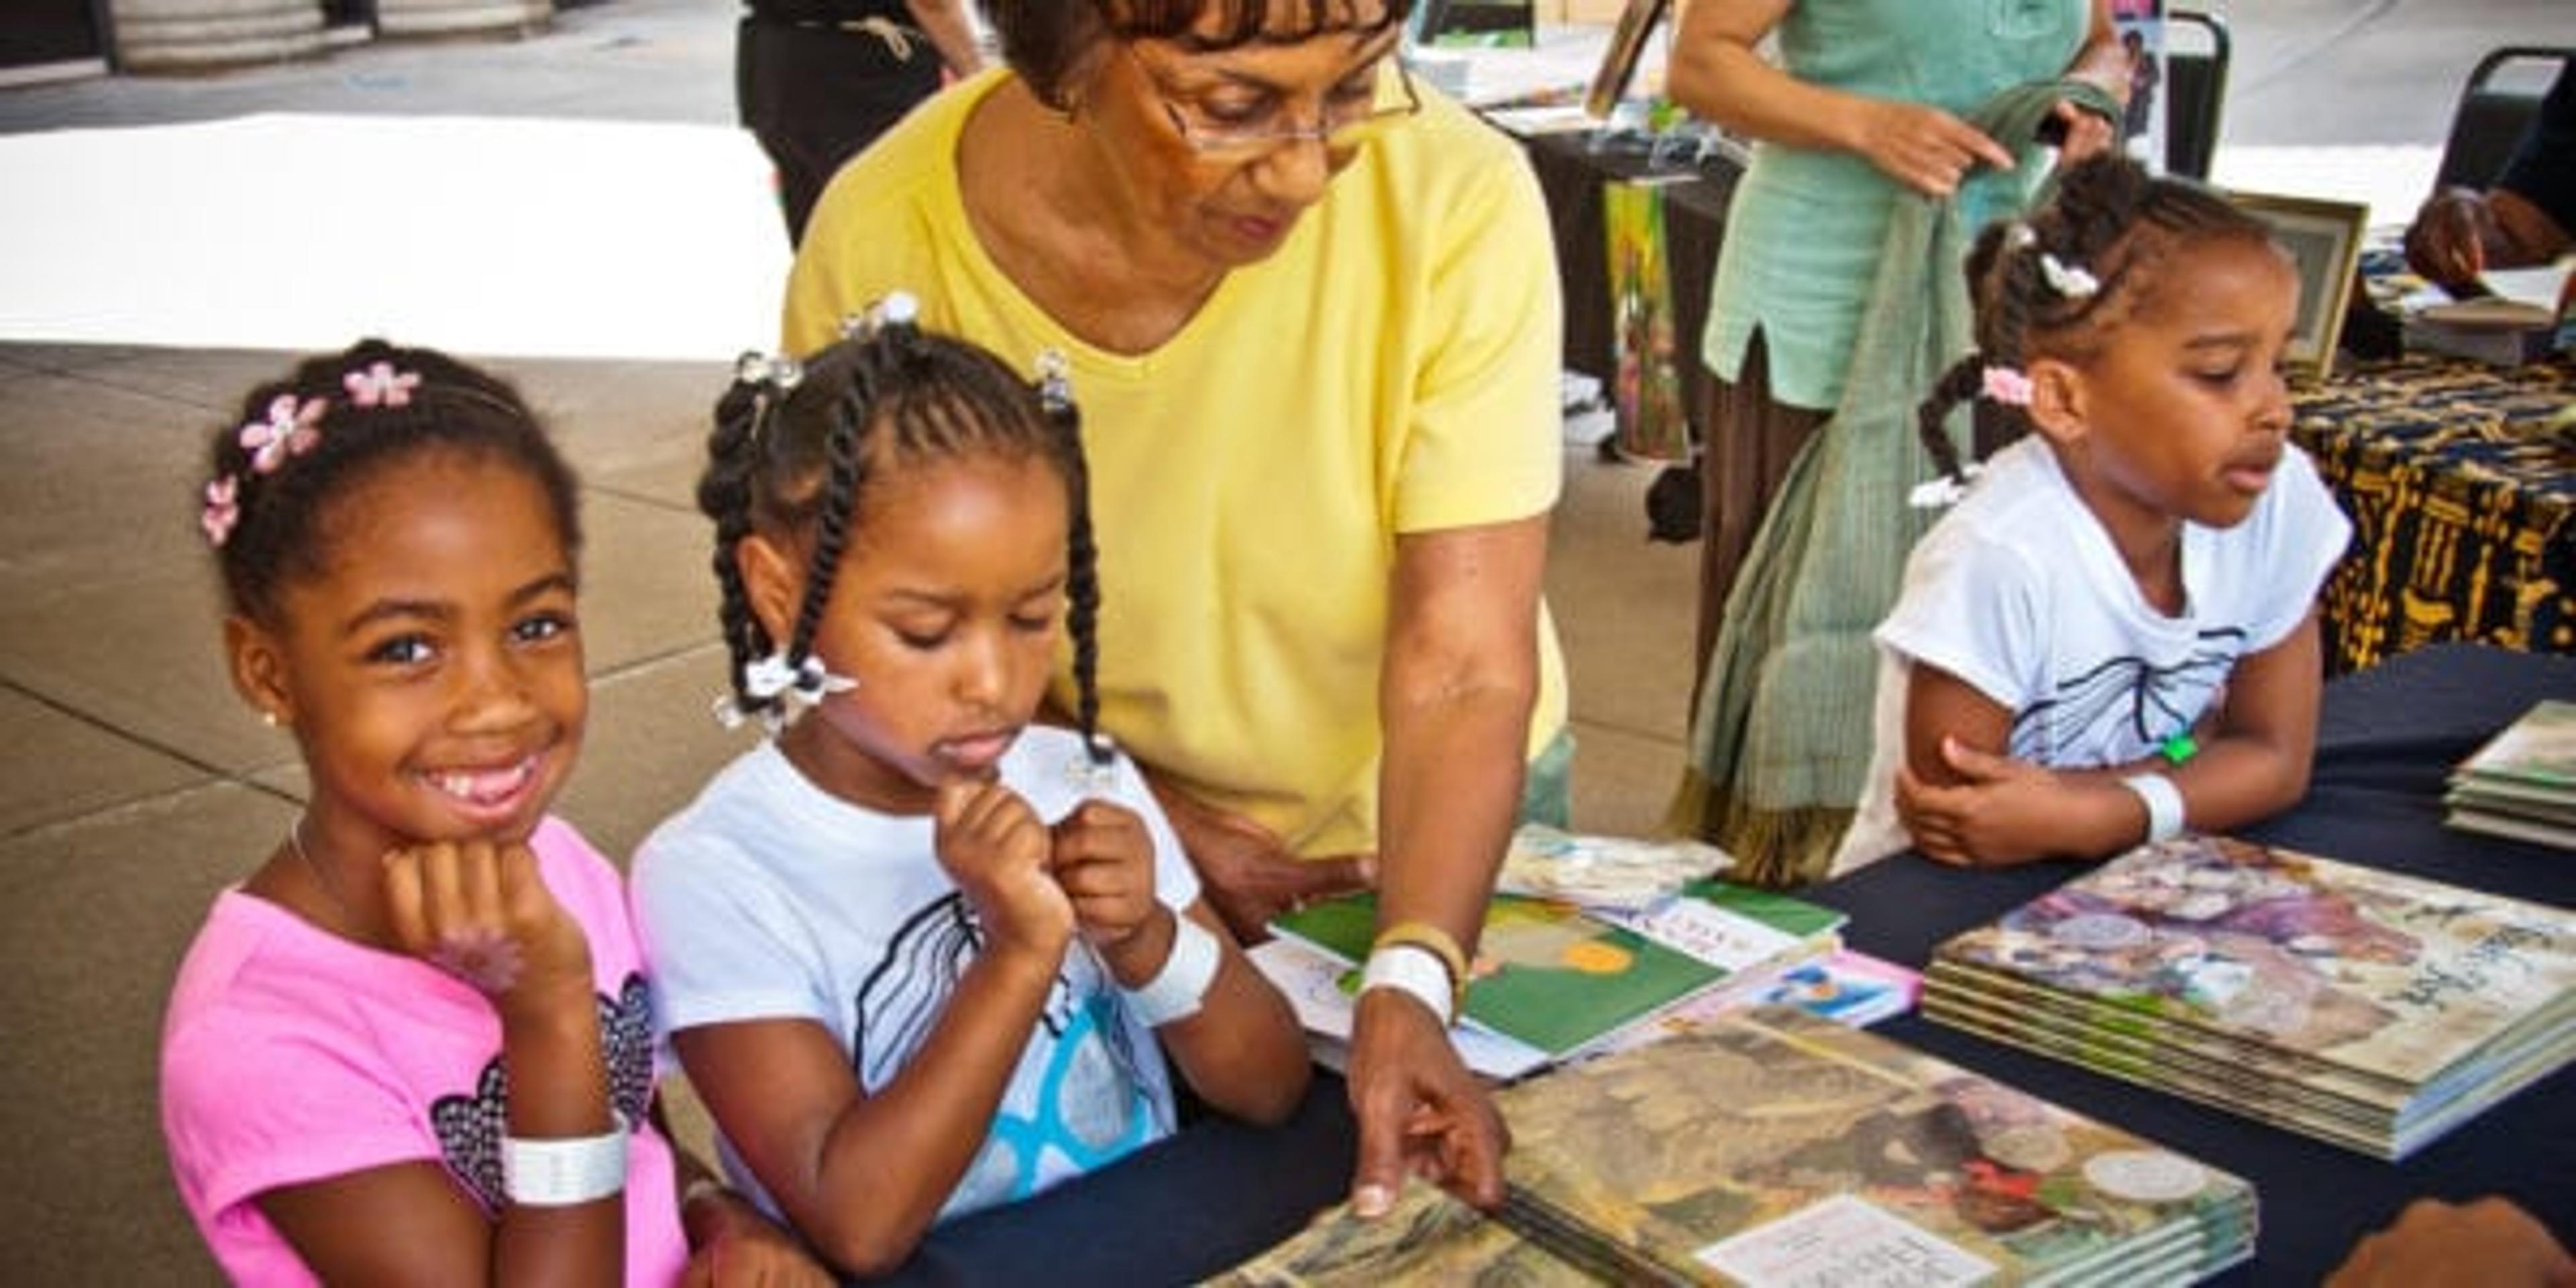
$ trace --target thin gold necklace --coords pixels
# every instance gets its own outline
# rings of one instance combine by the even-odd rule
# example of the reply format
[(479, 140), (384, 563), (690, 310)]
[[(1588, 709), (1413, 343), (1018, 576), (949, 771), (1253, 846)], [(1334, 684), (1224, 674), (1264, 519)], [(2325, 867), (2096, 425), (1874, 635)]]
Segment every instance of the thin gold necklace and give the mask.
[(302, 832), (308, 815), (300, 812), (289, 828), (287, 838), (291, 848), (308, 873), (322, 890), (342, 924), (354, 930), (355, 920), (348, 905), (329, 875), (317, 861), (312, 858), (302, 838)]

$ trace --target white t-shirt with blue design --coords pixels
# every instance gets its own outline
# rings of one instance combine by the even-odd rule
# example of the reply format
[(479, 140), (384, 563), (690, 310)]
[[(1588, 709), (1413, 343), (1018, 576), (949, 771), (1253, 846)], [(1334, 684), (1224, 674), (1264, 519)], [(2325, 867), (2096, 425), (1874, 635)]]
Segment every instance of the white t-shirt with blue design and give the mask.
[[(890, 816), (832, 797), (811, 783), (766, 741), (725, 768), (689, 807), (657, 829), (638, 852), (630, 885), (664, 1032), (744, 1019), (808, 1019), (826, 1028), (848, 1052), (862, 1089), (872, 1094), (887, 1086), (927, 1038), (984, 938), (969, 905), (934, 857), (934, 821), (927, 816)], [(1026, 1196), (1103, 1165), (1171, 1133), (1174, 1107), (1168, 1072), (1152, 1034), (1124, 1004), (1114, 981), (1076, 938), (1003, 1098), (984, 1147), (942, 1210), (941, 1220)], [(1032, 726), (1002, 759), (1000, 778), (1052, 824), (1090, 795), (1079, 737), (1062, 730)], [(1194, 902), (1199, 888), (1179, 842), (1132, 763), (1121, 757), (1102, 796), (1141, 815), (1154, 842), (1158, 898), (1176, 909)], [(717, 1144), (730, 1180), (774, 1217), (782, 1215), (721, 1134)]]

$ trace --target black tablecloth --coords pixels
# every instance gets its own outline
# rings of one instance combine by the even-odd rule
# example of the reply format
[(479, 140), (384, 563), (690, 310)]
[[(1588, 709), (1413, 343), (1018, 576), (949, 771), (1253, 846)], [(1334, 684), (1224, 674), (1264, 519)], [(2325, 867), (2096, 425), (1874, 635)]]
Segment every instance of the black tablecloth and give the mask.
[[(2262, 1227), (2256, 1261), (2221, 1280), (2231, 1284), (2315, 1284), (2364, 1232), (2386, 1223), (2411, 1198), (2508, 1194), (2576, 1243), (2576, 1071), (2561, 1071), (2396, 1165), (1940, 1027), (1911, 1014), (1882, 1024), (1877, 1031), (2243, 1175), (2259, 1188)], [(1353, 1130), (1340, 1080), (1322, 1073), (1296, 1120), (1276, 1132), (1209, 1120), (1120, 1164), (1032, 1199), (939, 1229), (905, 1271), (917, 1283), (1159, 1284), (1195, 1280), (1233, 1265), (1297, 1230), (1313, 1212), (1341, 1199), (1353, 1162)], [(2564, 907), (2576, 907), (2576, 855), (2444, 829), (2438, 800), (2446, 771), (2541, 697), (2576, 698), (2576, 659), (2450, 644), (2403, 656), (2327, 686), (2312, 790), (2298, 810), (2248, 834), (2269, 842)], [(2063, 883), (2077, 869), (2059, 864), (1990, 872), (1959, 871), (1905, 856), (1807, 893), (1852, 915), (1845, 937), (1857, 949), (1919, 967), (1937, 942)]]
[[(2339, 1263), (2358, 1236), (2389, 1221), (2411, 1198), (2508, 1194), (2572, 1243), (2576, 1243), (2576, 1071), (2562, 1070), (2403, 1161), (2393, 1164), (1932, 1024), (1916, 1014), (1881, 1024), (1878, 1032), (2120, 1126), (2253, 1180), (2259, 1192), (2262, 1225), (2256, 1261), (2219, 1281), (2234, 1284), (2313, 1284)], [(2576, 908), (2576, 855), (2443, 828), (2439, 798), (2447, 770), (2542, 697), (2576, 698), (2576, 658), (2526, 654), (2476, 645), (2444, 645), (2405, 655), (2328, 685), (2310, 793), (2298, 809), (2246, 834), (2270, 843), (2561, 907)], [(2064, 864), (1981, 872), (1950, 869), (1908, 854), (1818, 888), (1811, 896), (1850, 913), (1846, 941), (1863, 951), (1920, 968), (1942, 939), (1999, 915), (2067, 880), (2078, 869)]]
[(2576, 653), (2576, 440), (2545, 430), (2576, 398), (2576, 360), (2564, 358), (2506, 370), (2460, 359), (2417, 356), (2394, 362), (2366, 364), (2294, 393), (2293, 440), (2307, 450), (2354, 526), (2353, 544), (2320, 593), (2321, 623), (2330, 671), (2357, 670), (2432, 642), (2470, 640), (2538, 652)]
[(1344, 1199), (1356, 1161), (1356, 1131), (1341, 1078), (1319, 1068), (1308, 1096), (1287, 1125), (1266, 1131), (1217, 1117), (1205, 1117), (1165, 1142), (1029, 1200), (966, 1217), (935, 1230), (892, 1282), (925, 1285), (1114, 1285), (1120, 1288), (1194, 1282), (1239, 1264), (1300, 1230), (1320, 1210)]

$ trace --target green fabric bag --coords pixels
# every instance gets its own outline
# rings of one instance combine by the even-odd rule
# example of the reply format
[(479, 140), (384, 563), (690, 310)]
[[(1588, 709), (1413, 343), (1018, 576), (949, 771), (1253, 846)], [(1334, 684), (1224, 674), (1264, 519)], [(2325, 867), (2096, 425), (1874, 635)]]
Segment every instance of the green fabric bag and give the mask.
[[(2037, 197), (2021, 190), (2038, 150), (2023, 146), (2016, 172), (1983, 171), (1947, 201), (1907, 191), (1897, 198), (1839, 405), (1793, 461), (1728, 599), (1692, 727), (1685, 776), (1669, 820), (1677, 831), (1706, 838), (1735, 856), (1732, 879), (1780, 887), (1820, 879), (1862, 793), (1871, 754), (1878, 655), (1870, 635), (1895, 601), (1907, 553), (1935, 516), (1908, 504), (1911, 489), (1933, 471), (1915, 430), (1916, 408), (1945, 369), (1974, 347), (1970, 303), (1960, 267), (1976, 230), (1965, 226), (1962, 207), (2013, 214)], [(1967, 119), (1994, 139), (2032, 141), (2058, 100), (2118, 120), (2116, 100), (2089, 81), (2054, 80), (2015, 86), (1983, 104)], [(1967, 456), (1967, 413), (1961, 409), (1947, 428)]]

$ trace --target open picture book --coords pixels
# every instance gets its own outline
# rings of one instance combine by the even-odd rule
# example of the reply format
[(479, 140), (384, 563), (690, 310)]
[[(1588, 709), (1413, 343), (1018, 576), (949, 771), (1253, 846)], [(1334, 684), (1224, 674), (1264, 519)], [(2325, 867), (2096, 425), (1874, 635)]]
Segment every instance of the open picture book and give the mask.
[(1221, 1281), (1240, 1285), (1525, 1284), (1566, 1283), (1792, 1285), (2122, 1284), (2193, 1281), (2252, 1255), (2256, 1196), (2244, 1180), (1897, 1043), (1792, 1009), (1764, 1006), (1721, 1018), (1693, 1033), (1548, 1073), (1497, 1093), (1515, 1145), (1506, 1162), (1508, 1197), (1500, 1212), (1482, 1215), (1427, 1184), (1410, 1185), (1391, 1214), (1363, 1222), (1341, 1207)]
[[(1461, 1030), (1460, 1051), (1479, 1072), (1510, 1078), (1589, 1050), (1671, 1008), (1728, 985), (1767, 981), (1788, 966), (1830, 954), (1839, 944), (1840, 912), (1788, 896), (1717, 881), (1698, 881), (1670, 896), (1637, 906), (1588, 908), (1562, 901), (1499, 893), (1490, 901), (1471, 969)], [(1333, 1003), (1319, 988), (1347, 994), (1377, 930), (1375, 895), (1356, 893), (1318, 902), (1276, 918), (1273, 930), (1310, 953), (1265, 947), (1254, 959), (1289, 995), (1310, 1029), (1322, 1028), (1314, 1012)], [(1475, 1040), (1479, 1032), (1505, 1040), (1500, 1046)]]

